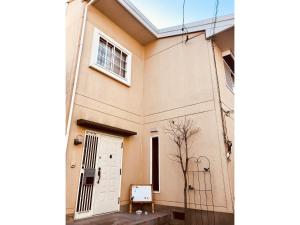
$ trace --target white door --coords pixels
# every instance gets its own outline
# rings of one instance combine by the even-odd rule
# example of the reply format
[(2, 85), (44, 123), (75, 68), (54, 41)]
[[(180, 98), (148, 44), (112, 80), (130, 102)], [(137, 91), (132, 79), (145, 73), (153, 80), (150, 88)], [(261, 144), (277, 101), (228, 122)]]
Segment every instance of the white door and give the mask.
[(112, 212), (119, 211), (120, 207), (119, 197), (120, 197), (121, 174), (122, 156), (122, 145), (123, 139), (119, 137), (112, 136), (106, 135), (100, 135), (99, 146), (98, 144), (95, 170), (96, 168), (96, 173), (94, 185), (93, 204), (93, 214), (100, 214)]

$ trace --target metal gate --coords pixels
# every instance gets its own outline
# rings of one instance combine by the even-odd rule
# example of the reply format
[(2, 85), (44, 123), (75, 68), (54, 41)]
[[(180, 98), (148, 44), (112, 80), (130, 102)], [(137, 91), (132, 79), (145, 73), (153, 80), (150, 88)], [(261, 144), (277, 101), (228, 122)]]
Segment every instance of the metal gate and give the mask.
[(95, 170), (97, 150), (99, 138), (94, 132), (87, 131), (85, 137), (84, 149), (83, 154), (81, 169), (80, 176), (78, 193), (77, 198), (76, 210), (75, 215), (75, 219), (84, 218), (92, 215), (92, 203), (93, 191), (95, 175)]

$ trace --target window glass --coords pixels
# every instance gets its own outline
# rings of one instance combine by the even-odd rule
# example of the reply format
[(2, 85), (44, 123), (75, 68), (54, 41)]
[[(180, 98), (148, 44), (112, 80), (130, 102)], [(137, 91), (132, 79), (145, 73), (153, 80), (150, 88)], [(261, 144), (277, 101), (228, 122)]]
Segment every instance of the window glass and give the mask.
[(107, 48), (106, 64), (106, 68), (109, 70), (113, 69), (112, 68), (113, 60), (113, 50), (114, 48), (112, 44), (108, 43)]
[(124, 70), (126, 67), (126, 61), (127, 55), (124, 53), (122, 53), (121, 66)]
[(235, 76), (234, 63), (234, 56), (230, 53), (232, 52), (227, 51), (223, 53), (223, 60), (225, 71), (226, 82), (228, 87), (233, 91), (234, 87)]
[(104, 66), (105, 62), (106, 46), (106, 40), (105, 40), (102, 38), (100, 38), (100, 41), (98, 51), (97, 63), (102, 66)]
[(152, 172), (152, 182), (153, 190), (155, 191), (159, 191), (159, 156), (159, 138), (157, 137), (152, 137)]
[(229, 67), (233, 72), (234, 74), (234, 61), (233, 57), (229, 54), (230, 55), (223, 56), (224, 61), (226, 62)]
[(227, 62), (224, 62), (225, 72), (226, 80), (227, 84), (232, 91), (234, 87), (234, 74), (227, 64), (225, 63)]
[[(119, 47), (116, 43), (103, 35), (94, 33), (99, 36), (97, 36), (97, 46), (97, 51), (93, 58), (94, 62), (90, 66), (103, 72), (110, 72), (106, 74), (126, 84), (130, 84), (130, 79), (131, 75), (130, 72), (130, 68), (128, 68), (131, 57), (127, 53), (123, 52), (123, 48)], [(129, 52), (125, 48), (124, 51)], [(119, 80), (120, 77), (123, 80)]]
[(121, 56), (121, 51), (117, 48), (115, 48), (114, 64), (114, 71), (116, 74), (120, 74), (120, 64), (121, 58), (120, 60)]

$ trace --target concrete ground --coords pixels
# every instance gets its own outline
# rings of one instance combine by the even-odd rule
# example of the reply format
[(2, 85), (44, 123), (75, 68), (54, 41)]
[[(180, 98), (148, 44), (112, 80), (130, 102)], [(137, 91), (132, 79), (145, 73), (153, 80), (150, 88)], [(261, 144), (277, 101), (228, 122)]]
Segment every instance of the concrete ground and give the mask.
[(171, 216), (169, 213), (161, 212), (157, 212), (153, 214), (151, 212), (147, 215), (140, 215), (125, 213), (116, 213), (104, 215), (94, 216), (90, 218), (73, 221), (71, 218), (67, 218), (67, 225), (169, 225), (171, 220)]

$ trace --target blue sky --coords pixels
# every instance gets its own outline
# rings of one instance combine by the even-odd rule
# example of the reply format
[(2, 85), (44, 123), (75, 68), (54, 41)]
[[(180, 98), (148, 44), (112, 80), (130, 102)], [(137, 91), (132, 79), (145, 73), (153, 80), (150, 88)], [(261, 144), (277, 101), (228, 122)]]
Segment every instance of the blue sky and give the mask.
[[(183, 0), (129, 0), (157, 27), (158, 28), (163, 28), (182, 24), (182, 10)], [(186, 0), (185, 7), (185, 23), (187, 23), (205, 19), (213, 17), (215, 5), (215, 0)], [(234, 0), (219, 0), (219, 5), (218, 16), (225, 15), (234, 13)]]

